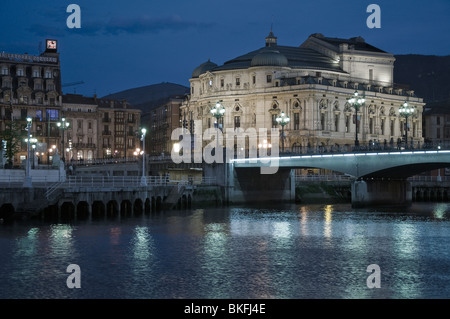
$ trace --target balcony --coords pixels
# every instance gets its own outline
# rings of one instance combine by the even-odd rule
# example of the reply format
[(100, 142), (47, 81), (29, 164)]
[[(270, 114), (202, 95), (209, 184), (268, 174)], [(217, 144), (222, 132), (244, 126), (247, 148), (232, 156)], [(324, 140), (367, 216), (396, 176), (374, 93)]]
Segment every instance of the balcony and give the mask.
[(110, 123), (111, 122), (111, 118), (102, 118), (102, 122), (105, 123)]
[(102, 135), (111, 135), (111, 131), (104, 131), (103, 130)]
[(90, 148), (96, 148), (95, 144), (91, 143), (74, 143), (72, 146), (72, 147), (77, 149)]

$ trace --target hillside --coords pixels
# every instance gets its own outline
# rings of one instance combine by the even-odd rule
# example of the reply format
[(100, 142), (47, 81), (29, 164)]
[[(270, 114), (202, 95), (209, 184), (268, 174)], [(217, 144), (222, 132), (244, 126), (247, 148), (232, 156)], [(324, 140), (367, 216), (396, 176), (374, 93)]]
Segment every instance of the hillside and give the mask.
[(423, 98), (425, 102), (430, 102), (444, 100), (450, 98), (450, 56), (412, 55), (395, 55), (396, 60), (394, 66), (394, 82), (400, 84), (408, 84), (412, 90), (414, 90), (416, 95)]
[(111, 94), (104, 97), (104, 98), (119, 99), (125, 99), (135, 108), (142, 109), (140, 110), (145, 111), (162, 104), (170, 97), (175, 96), (182, 96), (189, 92), (189, 88), (178, 84), (171, 83), (162, 83), (145, 86), (126, 90)]

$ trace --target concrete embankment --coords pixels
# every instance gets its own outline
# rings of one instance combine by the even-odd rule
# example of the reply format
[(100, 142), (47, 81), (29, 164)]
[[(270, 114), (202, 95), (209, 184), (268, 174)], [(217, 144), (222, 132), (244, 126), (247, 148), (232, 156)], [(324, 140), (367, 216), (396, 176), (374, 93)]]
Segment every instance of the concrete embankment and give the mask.
[(336, 203), (347, 203), (351, 202), (351, 183), (340, 183), (308, 182), (296, 183), (295, 196), (295, 201), (299, 203), (306, 204)]

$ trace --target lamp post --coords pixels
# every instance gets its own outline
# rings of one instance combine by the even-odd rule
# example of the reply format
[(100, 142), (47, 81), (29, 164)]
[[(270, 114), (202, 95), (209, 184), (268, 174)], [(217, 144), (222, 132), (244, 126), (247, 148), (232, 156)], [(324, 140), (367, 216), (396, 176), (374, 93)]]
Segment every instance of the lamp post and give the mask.
[(217, 127), (216, 125), (217, 131), (217, 149), (219, 146), (219, 138), (218, 140), (219, 134), (219, 123), (220, 119), (224, 116), (225, 112), (225, 108), (223, 106), (220, 102), (217, 102), (214, 107), (210, 109), (210, 113), (216, 118)]
[(282, 139), (282, 152), (284, 152), (284, 138), (285, 140), (284, 131), (284, 126), (289, 123), (290, 119), (283, 111), (279, 116), (276, 117), (276, 122), (281, 125), (282, 129), (281, 137)]
[(32, 186), (32, 179), (30, 173), (31, 168), (30, 165), (30, 144), (31, 134), (32, 118), (28, 117), (26, 118), (27, 124), (26, 128), (28, 137), (26, 141), (27, 143), (27, 151), (26, 170), (25, 179), (23, 185), (24, 188), (31, 188)]
[(65, 162), (65, 157), (64, 140), (64, 131), (69, 127), (70, 123), (65, 120), (67, 119), (63, 118), (62, 117), (61, 122), (57, 122), (57, 126), (62, 130), (62, 161)]
[(358, 134), (358, 111), (360, 107), (364, 105), (365, 101), (365, 99), (366, 98), (357, 96), (359, 95), (358, 91), (355, 91), (352, 97), (348, 99), (348, 101), (352, 106), (355, 110), (355, 147), (358, 147), (359, 145)]
[(405, 148), (408, 148), (408, 117), (414, 114), (415, 109), (414, 108), (409, 106), (407, 102), (405, 101), (403, 105), (399, 110), (400, 115), (404, 117), (406, 122), (405, 123)]
[(147, 181), (145, 175), (145, 140), (146, 130), (147, 129), (143, 128), (141, 130), (142, 135), (141, 136), (141, 140), (143, 141), (142, 162), (142, 171), (141, 186), (147, 186)]

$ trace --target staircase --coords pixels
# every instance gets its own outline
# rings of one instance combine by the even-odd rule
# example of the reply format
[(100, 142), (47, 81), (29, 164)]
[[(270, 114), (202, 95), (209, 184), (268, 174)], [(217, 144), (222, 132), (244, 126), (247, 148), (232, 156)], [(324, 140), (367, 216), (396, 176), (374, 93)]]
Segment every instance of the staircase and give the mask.
[(178, 183), (177, 187), (173, 187), (169, 194), (166, 198), (163, 203), (163, 209), (169, 210), (174, 208), (177, 205), (178, 201), (183, 194), (187, 186), (179, 184)]
[(18, 211), (30, 214), (34, 214), (39, 212), (49, 206), (58, 202), (58, 200), (62, 198), (64, 193), (63, 189), (59, 187), (63, 182), (60, 182), (53, 184), (49, 187), (48, 187), (43, 197), (34, 200), (30, 202), (24, 203), (18, 206)]

